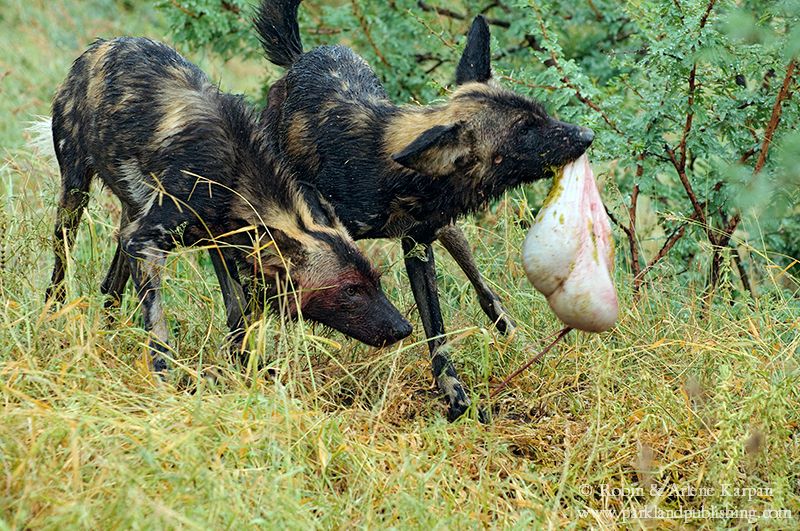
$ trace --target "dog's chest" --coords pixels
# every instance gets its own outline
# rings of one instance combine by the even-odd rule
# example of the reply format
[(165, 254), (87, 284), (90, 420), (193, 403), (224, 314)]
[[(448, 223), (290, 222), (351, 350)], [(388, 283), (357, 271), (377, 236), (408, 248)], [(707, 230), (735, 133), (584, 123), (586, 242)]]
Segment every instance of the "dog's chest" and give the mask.
[(364, 212), (359, 215), (343, 216), (342, 220), (355, 239), (411, 237), (419, 241), (432, 241), (438, 229), (449, 224), (458, 216), (456, 212), (452, 212), (439, 207), (440, 202), (435, 200), (413, 195), (399, 195), (381, 203), (381, 207), (366, 216)]

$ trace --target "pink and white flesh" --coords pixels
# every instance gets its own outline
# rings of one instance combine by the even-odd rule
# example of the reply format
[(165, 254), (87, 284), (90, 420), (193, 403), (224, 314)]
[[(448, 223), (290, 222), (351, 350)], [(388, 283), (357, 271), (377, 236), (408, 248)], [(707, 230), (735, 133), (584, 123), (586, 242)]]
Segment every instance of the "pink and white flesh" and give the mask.
[(553, 186), (526, 237), (523, 248), (523, 262), (528, 279), (546, 298), (551, 308), (560, 320), (570, 327), (589, 332), (603, 332), (614, 326), (618, 316), (618, 301), (612, 277), (614, 261), (614, 249), (609, 219), (598, 191), (588, 158), (585, 154), (564, 167), (560, 175), (554, 179)]

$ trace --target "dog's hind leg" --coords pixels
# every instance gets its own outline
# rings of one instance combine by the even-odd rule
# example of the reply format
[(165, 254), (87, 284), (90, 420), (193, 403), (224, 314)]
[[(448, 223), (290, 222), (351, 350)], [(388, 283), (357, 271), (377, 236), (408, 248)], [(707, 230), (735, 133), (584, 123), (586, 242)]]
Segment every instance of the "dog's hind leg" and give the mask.
[(411, 252), (418, 244), (409, 238), (403, 238), (402, 245), (405, 257), (405, 263), (414, 296), (427, 338), (432, 360), (433, 375), (439, 389), (448, 399), (448, 420), (453, 421), (465, 413), (471, 403), (464, 386), (459, 379), (448, 353), (448, 346), (444, 337), (444, 326), (438, 296), (435, 265), (433, 250), (431, 244), (424, 244), (424, 257), (420, 258)]
[(130, 277), (130, 270), (127, 258), (123, 254), (119, 235), (130, 222), (127, 209), (123, 203), (120, 219), (120, 226), (117, 238), (117, 245), (113, 259), (109, 269), (100, 287), (101, 293), (108, 296), (104, 305), (106, 309), (110, 309), (120, 306), (122, 299), (125, 287)]
[(464, 235), (460, 228), (452, 224), (441, 228), (436, 236), (440, 242), (456, 261), (467, 277), (474, 288), (479, 299), (479, 303), (485, 314), (489, 317), (500, 332), (505, 333), (511, 332), (516, 326), (498, 297), (488, 285), (478, 269), (477, 265)]
[(167, 322), (163, 310), (161, 294), (161, 278), (167, 255), (175, 246), (173, 231), (185, 220), (176, 211), (165, 208), (156, 213), (152, 208), (147, 215), (129, 224), (120, 236), (121, 249), (128, 261), (131, 275), (133, 279), (140, 299), (145, 328), (150, 333), (149, 346), (152, 368), (157, 373), (166, 371), (168, 367), (164, 354), (169, 351)]
[(63, 302), (65, 298), (64, 282), (67, 254), (74, 242), (76, 232), (84, 209), (88, 203), (88, 198), (93, 171), (72, 151), (68, 157), (59, 154), (58, 158), (62, 181), (59, 203), (57, 209), (56, 222), (53, 237), (53, 245), (55, 260), (50, 285), (47, 289), (45, 299)]

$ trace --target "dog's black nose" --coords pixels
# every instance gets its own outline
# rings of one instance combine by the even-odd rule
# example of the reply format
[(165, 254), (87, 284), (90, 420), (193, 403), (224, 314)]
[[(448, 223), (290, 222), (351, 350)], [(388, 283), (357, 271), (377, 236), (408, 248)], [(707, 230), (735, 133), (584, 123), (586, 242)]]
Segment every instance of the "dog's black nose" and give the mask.
[(393, 342), (396, 342), (409, 336), (413, 332), (412, 326), (410, 322), (404, 320), (404, 322), (397, 326), (393, 332), (392, 337)]
[(593, 141), (595, 135), (592, 129), (584, 127), (581, 127), (579, 133), (579, 138), (582, 143), (588, 148)]

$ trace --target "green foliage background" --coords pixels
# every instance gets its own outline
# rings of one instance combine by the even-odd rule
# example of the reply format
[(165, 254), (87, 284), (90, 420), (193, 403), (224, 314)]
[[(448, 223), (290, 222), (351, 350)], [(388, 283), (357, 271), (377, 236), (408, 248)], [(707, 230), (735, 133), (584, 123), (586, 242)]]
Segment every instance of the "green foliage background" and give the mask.
[[(639, 263), (634, 273), (646, 267), (669, 236), (686, 224), (686, 234), (669, 253), (671, 268), (689, 282), (708, 282), (708, 264), (714, 244), (706, 233), (718, 234), (737, 212), (743, 217), (730, 241), (747, 257), (745, 271), (767, 260), (788, 267), (800, 254), (800, 142), (798, 98), (786, 98), (762, 171), (753, 172), (789, 62), (800, 52), (800, 0), (767, 1), (651, 0), (589, 0), (580, 2), (461, 0), (456, 2), (436, 0), (304, 2), (300, 9), (305, 49), (321, 44), (347, 43), (367, 59), (397, 102), (430, 103), (446, 94), (472, 17), (482, 12), (491, 20), (495, 77), (518, 92), (538, 98), (559, 118), (592, 127), (598, 133), (590, 156), (605, 177), (605, 200), (616, 222), (629, 228), (629, 214), (634, 186), (639, 186), (639, 224), (633, 227)], [(261, 53), (250, 23), (252, 3), (247, 0), (159, 0), (178, 41), (196, 48), (209, 48), (225, 57), (257, 57)], [(679, 157), (688, 114), (692, 114), (691, 126), (685, 136), (685, 172), (707, 221), (707, 228), (690, 217), (695, 212), (667, 150)], [(265, 63), (264, 87), (282, 74)], [(690, 90), (689, 79), (694, 69), (697, 86)], [(796, 68), (789, 94), (797, 89)], [(630, 247), (622, 229), (620, 243)], [(263, 104), (263, 94), (253, 96)]]

